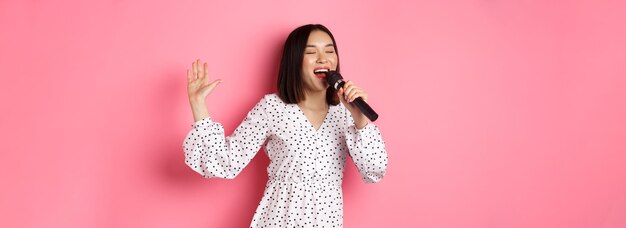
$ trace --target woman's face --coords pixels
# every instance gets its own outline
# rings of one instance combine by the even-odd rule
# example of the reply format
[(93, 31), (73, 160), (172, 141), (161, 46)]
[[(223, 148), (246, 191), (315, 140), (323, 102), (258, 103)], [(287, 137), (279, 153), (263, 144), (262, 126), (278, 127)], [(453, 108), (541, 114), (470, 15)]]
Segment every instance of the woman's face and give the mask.
[(325, 80), (325, 74), (321, 73), (315, 74), (314, 71), (318, 69), (336, 70), (337, 64), (337, 55), (331, 37), (325, 32), (319, 30), (315, 30), (310, 33), (305, 50), (303, 60), (301, 76), (303, 77), (305, 91), (316, 92), (325, 91), (328, 86)]

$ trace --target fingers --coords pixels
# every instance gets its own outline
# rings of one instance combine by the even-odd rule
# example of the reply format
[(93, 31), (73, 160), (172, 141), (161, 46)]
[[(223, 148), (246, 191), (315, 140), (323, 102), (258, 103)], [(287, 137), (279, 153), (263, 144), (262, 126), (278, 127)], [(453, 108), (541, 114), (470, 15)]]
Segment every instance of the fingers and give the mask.
[(344, 89), (344, 99), (349, 102), (351, 102), (351, 100), (349, 98), (350, 93), (355, 89), (355, 87), (351, 80), (350, 82), (349, 80), (347, 81), (346, 81), (343, 87)]
[(192, 63), (192, 67), (194, 78), (195, 79), (199, 78), (198, 77), (198, 69), (197, 64), (199, 60), (198, 58), (197, 60)]
[(199, 99), (206, 98), (207, 95), (211, 93), (214, 88), (222, 82), (222, 80), (218, 79), (212, 82), (209, 82), (208, 71), (208, 63), (201, 63), (200, 59), (196, 59), (196, 60), (192, 62), (192, 68), (187, 70), (187, 79), (188, 83), (187, 87), (189, 98), (194, 97), (194, 99)]
[(340, 92), (339, 96), (343, 96), (342, 98), (346, 100), (348, 102), (353, 102), (356, 98), (360, 97), (364, 100), (366, 101), (368, 96), (366, 92), (352, 83), (351, 81), (347, 81), (344, 85)]
[(203, 78), (204, 74), (203, 66), (201, 62), (200, 63), (200, 59), (198, 59), (196, 60), (197, 74), (197, 78)]
[(214, 88), (222, 82), (222, 80), (218, 80), (220, 79), (213, 81), (212, 83), (207, 86), (209, 91), (209, 92), (213, 90)]
[(339, 100), (343, 102), (345, 101), (344, 99), (344, 95), (343, 97), (344, 92), (343, 88), (339, 88), (337, 91), (337, 96), (341, 99)]
[(208, 78), (208, 63), (204, 62), (201, 66), (201, 62), (200, 59), (196, 59), (198, 60), (192, 62), (192, 70), (187, 70), (187, 76), (188, 82), (192, 81), (196, 79), (201, 79)]

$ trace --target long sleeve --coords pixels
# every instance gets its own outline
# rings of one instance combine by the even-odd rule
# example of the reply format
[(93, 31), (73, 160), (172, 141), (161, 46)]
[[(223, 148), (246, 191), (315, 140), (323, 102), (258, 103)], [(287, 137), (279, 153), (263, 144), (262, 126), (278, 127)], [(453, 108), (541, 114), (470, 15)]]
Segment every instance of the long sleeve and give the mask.
[(372, 123), (368, 123), (363, 129), (357, 129), (354, 123), (354, 121), (349, 111), (346, 110), (347, 114), (346, 117), (347, 127), (345, 131), (345, 138), (349, 153), (359, 172), (362, 178), (365, 183), (375, 183), (381, 181), (385, 174), (387, 167), (388, 157), (386, 152), (385, 145), (378, 127)]
[(213, 177), (231, 179), (235, 178), (251, 160), (256, 154), (264, 143), (268, 135), (268, 118), (266, 112), (267, 102), (264, 97), (247, 115), (243, 121), (236, 129), (231, 136), (225, 137), (223, 126), (219, 123), (213, 121), (210, 117), (197, 121), (192, 125), (193, 129), (187, 135), (183, 143), (183, 148), (185, 155), (185, 163), (192, 169), (208, 179)]

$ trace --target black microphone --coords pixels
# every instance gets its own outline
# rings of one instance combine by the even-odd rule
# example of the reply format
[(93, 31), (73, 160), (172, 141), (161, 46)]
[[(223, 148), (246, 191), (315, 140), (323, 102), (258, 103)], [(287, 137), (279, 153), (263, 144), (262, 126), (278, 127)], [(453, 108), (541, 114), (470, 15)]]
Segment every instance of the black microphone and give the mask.
[[(353, 104), (369, 119), (373, 122), (374, 121), (378, 118), (378, 114), (360, 97), (358, 97), (353, 101), (350, 103)], [(324, 73), (326, 73), (326, 80), (329, 85), (336, 91), (344, 86), (345, 82), (344, 83), (343, 78), (338, 72), (334, 71), (329, 71)]]

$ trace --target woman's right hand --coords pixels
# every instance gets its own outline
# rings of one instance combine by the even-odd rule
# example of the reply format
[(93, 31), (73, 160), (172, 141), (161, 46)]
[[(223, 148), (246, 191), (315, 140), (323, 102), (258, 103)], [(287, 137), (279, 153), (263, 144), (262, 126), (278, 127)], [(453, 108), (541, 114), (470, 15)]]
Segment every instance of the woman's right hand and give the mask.
[(198, 59), (192, 63), (192, 70), (187, 69), (188, 96), (191, 104), (204, 104), (206, 98), (219, 83), (222, 81), (219, 79), (209, 83), (208, 70), (208, 65), (206, 62), (201, 65), (200, 59)]

